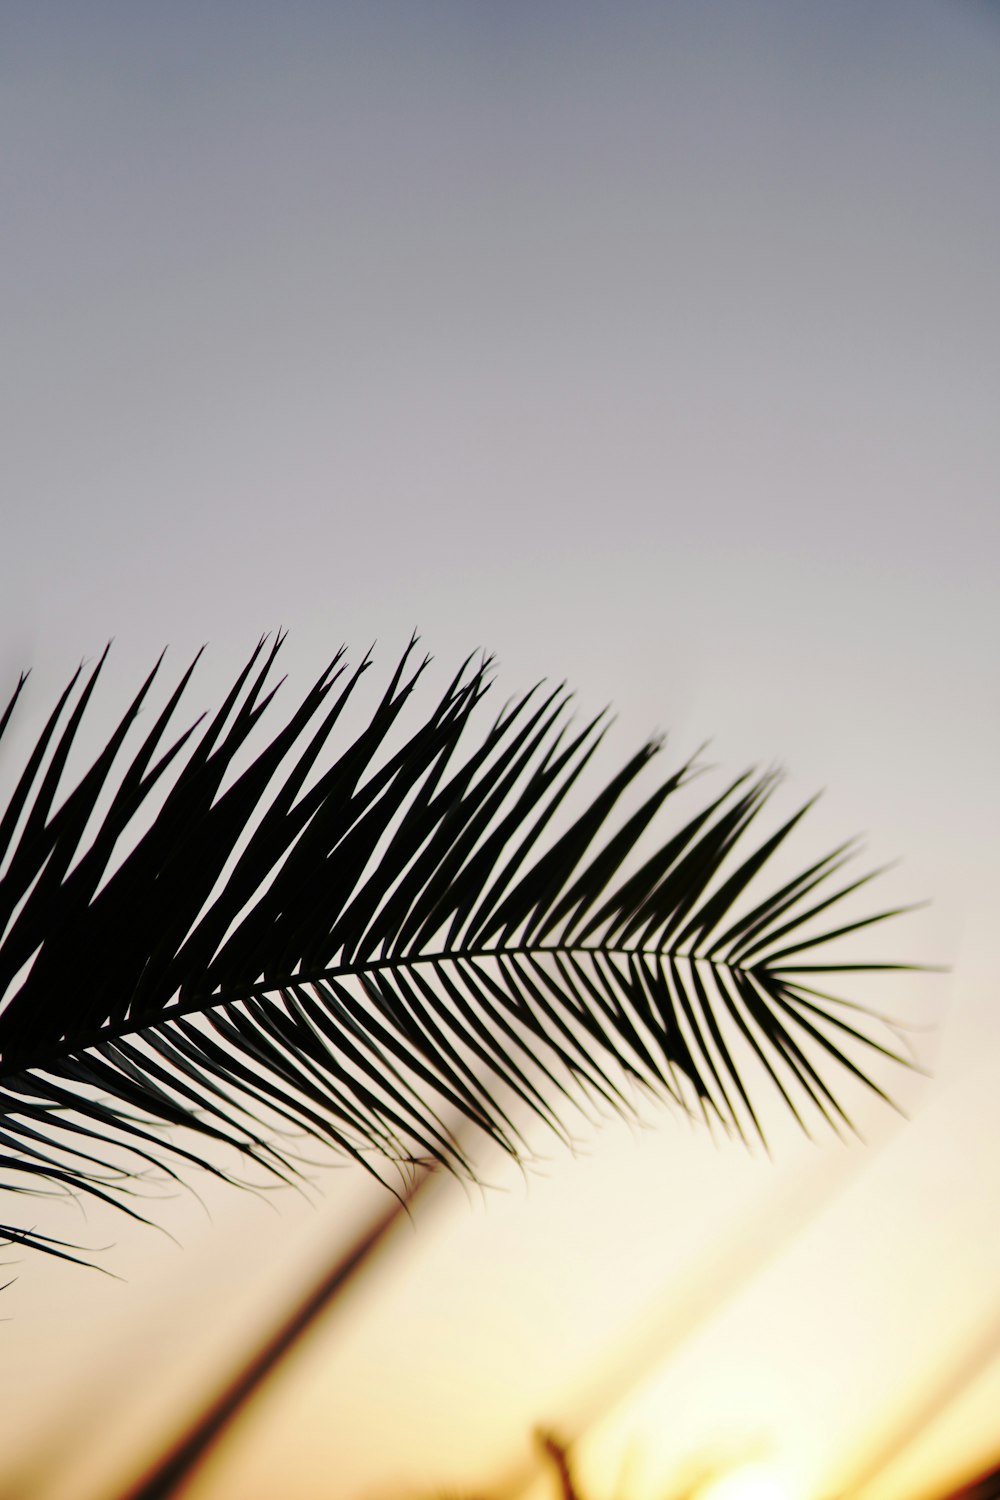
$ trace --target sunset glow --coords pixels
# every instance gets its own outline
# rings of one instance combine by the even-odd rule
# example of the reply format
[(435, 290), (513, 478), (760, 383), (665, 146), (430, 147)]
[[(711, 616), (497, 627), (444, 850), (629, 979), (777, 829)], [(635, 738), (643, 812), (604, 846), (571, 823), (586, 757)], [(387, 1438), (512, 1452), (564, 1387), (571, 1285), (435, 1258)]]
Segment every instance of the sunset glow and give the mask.
[[(509, 1072), (509, 1138), (524, 1139), (522, 1162), (475, 1144), (476, 1180), (445, 1176), (302, 1339), (185, 1486), (183, 1500), (554, 1500), (556, 1474), (532, 1434), (564, 1434), (584, 1500), (665, 1500), (682, 1492), (702, 1500), (930, 1500), (997, 1459), (1000, 1400), (1000, 839), (997, 567), (1000, 556), (1000, 8), (970, 0), (544, 0), (287, 0), (283, 5), (49, 1), (4, 7), (0, 43), (4, 255), (0, 286), (0, 711), (31, 669), (0, 749), (0, 821), (32, 742), (74, 670), (114, 644), (85, 716), (74, 772), (85, 773), (162, 649), (171, 687), (207, 642), (163, 746), (215, 709), (262, 634), (287, 628), (273, 714), (298, 701), (343, 641), (350, 675), (373, 653), (308, 790), (373, 708), (414, 629), (431, 660), (412, 696), (440, 703), (465, 654), (493, 653), (485, 721), (540, 683), (529, 712), (563, 681), (573, 696), (555, 760), (607, 705), (607, 732), (539, 837), (573, 826), (585, 795), (649, 742), (663, 743), (628, 817), (682, 764), (699, 770), (661, 809), (677, 829), (739, 776), (781, 771), (761, 838), (810, 810), (762, 864), (771, 889), (856, 838), (841, 872), (851, 916), (906, 912), (843, 937), (852, 959), (890, 965), (871, 973), (810, 971), (811, 997), (843, 996), (835, 1034), (853, 1062), (855, 1006), (870, 1007), (896, 1060), (874, 1053), (871, 1091), (804, 1032), (797, 1120), (782, 1096), (796, 1062), (775, 1031), (753, 1048), (753, 937), (730, 994), (734, 1058), (757, 1120), (719, 1062), (733, 1117), (691, 1088), (691, 1114), (665, 1100), (692, 1023), (634, 970), (636, 1030), (663, 1043), (660, 1098), (641, 1069), (561, 1093), (563, 1074)], [(95, 1193), (0, 1194), (0, 1225), (31, 1224), (97, 1270), (0, 1241), (0, 1494), (13, 1500), (115, 1500), (394, 1201), (369, 1170), (364, 1109), (339, 1098), (358, 1157), (301, 1138), (301, 1115), (275, 1115), (294, 1169), (262, 1185), (232, 1144), (206, 1135), (209, 1170), (140, 1171), (127, 1218)], [(477, 1088), (539, 1000), (509, 1011), (486, 989), (477, 1025), (448, 1055), (448, 1101), (430, 1100), (411, 1158), (430, 1150), (454, 1096)], [(352, 1069), (385, 1098), (388, 1142), (400, 1074), (425, 1079), (416, 983)], [(112, 950), (68, 927), (63, 1003), (97, 1017), (92, 971)], [(439, 906), (400, 875), (387, 905), (422, 933)], [(327, 866), (274, 917), (292, 937), (326, 890)], [(210, 1126), (254, 1136), (208, 1082), (190, 1095)], [(317, 1041), (302, 1017), (243, 1070), (252, 1087), (275, 1055)], [(511, 829), (474, 855), (485, 884), (521, 850)], [(586, 1041), (605, 1028), (602, 969), (587, 969)], [(318, 1042), (289, 1087), (327, 1089)], [(457, 770), (452, 760), (420, 786), (430, 805)], [(133, 735), (151, 730), (167, 696), (143, 704)], [(562, 1135), (530, 1114), (522, 1087), (558, 1118)], [(407, 858), (440, 854), (421, 823)], [(336, 1025), (370, 1024), (371, 992)], [(204, 1023), (222, 1054), (233, 1039), (219, 1017)], [(384, 743), (405, 744), (406, 703)]]
[(698, 1500), (798, 1500), (783, 1477), (774, 1469), (764, 1464), (753, 1464), (737, 1468), (713, 1481), (698, 1493)]

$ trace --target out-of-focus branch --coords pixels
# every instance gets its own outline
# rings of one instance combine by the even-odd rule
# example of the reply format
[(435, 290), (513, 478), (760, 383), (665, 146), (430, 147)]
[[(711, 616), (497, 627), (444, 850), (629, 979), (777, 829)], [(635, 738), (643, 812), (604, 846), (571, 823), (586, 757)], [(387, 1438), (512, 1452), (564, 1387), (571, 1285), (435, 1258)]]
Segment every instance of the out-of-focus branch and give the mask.
[(231, 1377), (215, 1398), (199, 1413), (138, 1481), (122, 1492), (118, 1500), (169, 1500), (191, 1476), (265, 1382), (276, 1373), (279, 1366), (323, 1314), (344, 1293), (391, 1234), (409, 1217), (417, 1200), (426, 1196), (428, 1189), (445, 1175), (430, 1165), (420, 1166), (405, 1191), (393, 1199), (391, 1207), (363, 1232), (355, 1242), (298, 1301), (279, 1326)]

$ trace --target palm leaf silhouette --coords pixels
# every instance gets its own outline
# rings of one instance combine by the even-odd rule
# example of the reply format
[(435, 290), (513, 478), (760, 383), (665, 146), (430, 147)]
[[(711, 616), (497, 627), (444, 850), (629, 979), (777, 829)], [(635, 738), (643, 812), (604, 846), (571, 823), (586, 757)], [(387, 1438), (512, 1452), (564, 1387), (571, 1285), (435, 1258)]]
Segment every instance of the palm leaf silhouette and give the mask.
[[(630, 1111), (637, 1091), (667, 1097), (742, 1134), (761, 1129), (744, 1074), (752, 1058), (795, 1113), (804, 1098), (832, 1123), (844, 1115), (823, 1075), (825, 1059), (877, 1089), (854, 1055), (874, 1049), (900, 1061), (869, 1014), (820, 990), (824, 973), (909, 966), (822, 961), (814, 949), (894, 913), (826, 924), (828, 911), (871, 876), (839, 884), (834, 878), (853, 849), (847, 844), (756, 897), (760, 871), (802, 816), (801, 811), (756, 844), (750, 834), (775, 778), (742, 776), (658, 844), (651, 832), (664, 803), (691, 778), (690, 763), (665, 777), (625, 819), (605, 825), (659, 747), (650, 741), (558, 831), (558, 815), (603, 734), (603, 716), (574, 732), (566, 717), (567, 693), (537, 688), (508, 704), (478, 738), (469, 727), (489, 683), (490, 663), (468, 660), (431, 711), (403, 739), (403, 708), (425, 667), (408, 648), (368, 721), (331, 757), (330, 739), (369, 661), (348, 674), (342, 650), (249, 764), (239, 765), (276, 690), (268, 685), (281, 638), (260, 643), (215, 714), (170, 740), (167, 729), (195, 666), (191, 665), (138, 745), (126, 755), (162, 657), (85, 775), (59, 802), (69, 756), (108, 652), (84, 681), (77, 672), (40, 733), (0, 824), (0, 1186), (14, 1192), (83, 1191), (142, 1217), (131, 1195), (152, 1168), (174, 1174), (195, 1164), (221, 1175), (216, 1146), (225, 1144), (280, 1177), (297, 1170), (291, 1136), (316, 1136), (374, 1170), (377, 1160), (432, 1160), (466, 1172), (473, 1167), (447, 1119), (468, 1121), (510, 1153), (524, 1148), (512, 1115), (525, 1107), (562, 1134), (560, 1097)], [(36, 1249), (72, 1257), (72, 1246), (12, 1224), (3, 1233)], [(25, 682), (23, 677), (0, 723), (1, 736)]]

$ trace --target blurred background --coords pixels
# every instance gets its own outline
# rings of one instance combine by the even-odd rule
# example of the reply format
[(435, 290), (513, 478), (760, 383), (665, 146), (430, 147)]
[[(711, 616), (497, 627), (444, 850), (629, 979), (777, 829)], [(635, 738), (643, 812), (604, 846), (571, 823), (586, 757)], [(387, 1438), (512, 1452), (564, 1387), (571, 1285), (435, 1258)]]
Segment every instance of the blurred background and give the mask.
[[(709, 737), (717, 774), (779, 763), (788, 770), (774, 819), (825, 787), (791, 852), (801, 864), (864, 832), (870, 865), (902, 859), (880, 882), (883, 905), (931, 897), (934, 904), (871, 936), (869, 955), (950, 966), (949, 974), (888, 976), (858, 996), (909, 1021), (924, 1075), (884, 1075), (908, 1122), (869, 1098), (850, 1099), (863, 1141), (806, 1140), (774, 1110), (768, 1158), (651, 1110), (644, 1129), (579, 1120), (572, 1155), (539, 1134), (533, 1165), (484, 1162), (485, 1192), (444, 1183), (401, 1227), (188, 1487), (191, 1500), (547, 1495), (554, 1487), (530, 1434), (541, 1423), (566, 1436), (586, 1500), (660, 1500), (729, 1473), (732, 1500), (929, 1497), (1000, 1457), (1000, 1030), (997, 604), (1000, 359), (1000, 12), (985, 0), (671, 0), (655, 4), (506, 0), (155, 4), (6, 4), (0, 17), (3, 386), (0, 695), (33, 668), (3, 782), (77, 663), (116, 641), (95, 714), (110, 716), (166, 643), (174, 674), (208, 640), (189, 708), (209, 707), (265, 629), (289, 628), (283, 666), (303, 689), (342, 640), (357, 661), (373, 640), (382, 682), (416, 626), (443, 682), (470, 649), (496, 652), (498, 700), (545, 676), (575, 687), (581, 714), (614, 705), (605, 769), (660, 729), (678, 761)], [(106, 1275), (5, 1252), (0, 1488), (43, 1500), (112, 1496), (383, 1204), (373, 1187), (331, 1163), (306, 1195), (251, 1196), (201, 1183), (155, 1210), (165, 1234), (56, 1203), (31, 1205), (35, 1227), (93, 1247)]]

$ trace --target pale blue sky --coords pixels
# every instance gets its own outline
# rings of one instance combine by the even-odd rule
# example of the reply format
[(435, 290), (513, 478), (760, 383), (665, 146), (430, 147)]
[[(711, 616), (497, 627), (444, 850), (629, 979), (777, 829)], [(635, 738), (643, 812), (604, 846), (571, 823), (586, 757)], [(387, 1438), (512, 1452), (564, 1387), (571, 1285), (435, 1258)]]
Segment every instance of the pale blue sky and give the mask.
[(924, 0), (728, 0), (669, 3), (87, 4), (37, 2), (0, 15), (0, 213), (3, 217), (0, 674), (35, 666), (26, 720), (42, 712), (77, 660), (115, 636), (115, 671), (122, 693), (166, 641), (180, 662), (206, 639), (205, 698), (267, 628), (288, 626), (287, 667), (302, 683), (341, 639), (361, 652), (375, 636), (387, 668), (415, 624), (446, 669), (475, 645), (497, 652), (504, 695), (543, 674), (570, 680), (587, 710), (613, 700), (620, 717), (609, 756), (622, 757), (653, 728), (672, 728), (678, 755), (708, 737), (725, 768), (782, 760), (797, 798), (830, 788), (814, 817), (813, 849), (866, 829), (875, 858), (905, 857), (889, 898), (935, 897), (935, 907), (896, 938), (910, 955), (957, 965), (939, 993), (941, 1054), (958, 1068), (1000, 1046), (995, 928), (1000, 840), (997, 571), (1000, 557), (1000, 16), (995, 5)]

